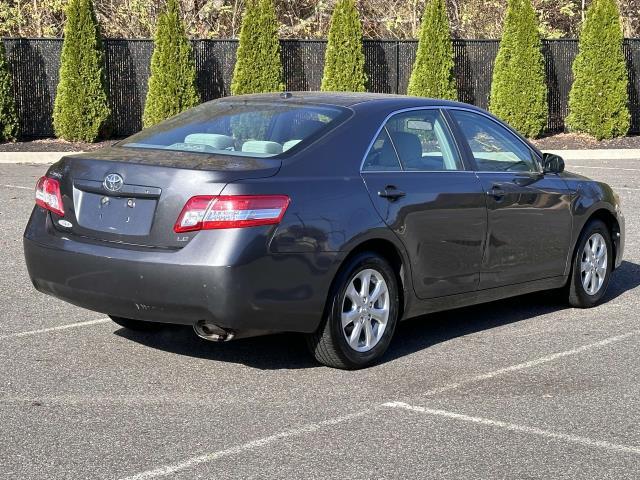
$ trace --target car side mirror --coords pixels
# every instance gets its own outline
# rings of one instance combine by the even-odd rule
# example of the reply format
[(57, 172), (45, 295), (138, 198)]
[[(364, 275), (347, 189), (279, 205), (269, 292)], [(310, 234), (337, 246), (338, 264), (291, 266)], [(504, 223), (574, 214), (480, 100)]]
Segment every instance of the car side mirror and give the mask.
[(565, 168), (565, 164), (563, 158), (558, 155), (550, 153), (543, 153), (543, 173), (559, 173), (563, 172)]

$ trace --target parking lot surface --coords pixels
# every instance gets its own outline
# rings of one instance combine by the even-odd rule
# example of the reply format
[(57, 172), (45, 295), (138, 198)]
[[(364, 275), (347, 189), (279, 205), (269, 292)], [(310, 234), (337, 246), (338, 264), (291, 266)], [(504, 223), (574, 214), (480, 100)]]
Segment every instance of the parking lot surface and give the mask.
[(133, 333), (122, 329), (104, 317), (40, 294), (31, 287), (23, 261), (21, 236), (33, 205), (33, 186), (47, 165), (0, 165), (0, 276), (0, 479), (136, 479), (345, 478), (638, 479), (640, 470), (640, 263), (640, 160), (583, 160), (569, 162), (568, 170), (606, 181), (621, 195), (628, 226), (625, 261), (613, 277), (604, 304), (591, 310), (572, 309), (548, 292), (418, 318), (402, 323), (383, 363), (363, 371), (347, 372), (320, 367), (310, 360), (301, 336), (286, 334), (213, 345), (197, 338), (189, 328), (169, 327), (156, 334)]

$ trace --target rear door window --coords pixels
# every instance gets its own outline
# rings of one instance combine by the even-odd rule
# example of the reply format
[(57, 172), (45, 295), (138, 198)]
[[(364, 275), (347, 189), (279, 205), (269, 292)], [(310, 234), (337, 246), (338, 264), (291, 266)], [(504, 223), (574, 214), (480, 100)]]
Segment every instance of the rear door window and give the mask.
[(348, 110), (340, 107), (298, 104), (218, 101), (203, 104), (124, 140), (118, 145), (133, 148), (147, 148), (253, 157), (271, 157), (311, 143), (317, 138), (348, 116)]

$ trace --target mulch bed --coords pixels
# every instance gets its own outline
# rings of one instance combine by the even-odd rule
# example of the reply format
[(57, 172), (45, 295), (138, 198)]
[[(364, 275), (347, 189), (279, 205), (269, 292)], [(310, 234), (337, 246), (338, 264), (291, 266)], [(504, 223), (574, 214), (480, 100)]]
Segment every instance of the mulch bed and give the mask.
[[(534, 140), (533, 143), (542, 150), (585, 149), (640, 149), (640, 136), (632, 136), (600, 141), (586, 135), (571, 133), (561, 133)], [(94, 143), (74, 143), (56, 139), (39, 139), (35, 140), (0, 144), (0, 152), (48, 152), (89, 151), (99, 149), (113, 144), (118, 140), (111, 140)]]
[(534, 140), (532, 141), (540, 150), (571, 150), (594, 149), (636, 149), (640, 148), (640, 136), (637, 135), (617, 138), (610, 140), (605, 140), (599, 141), (587, 135), (572, 133), (561, 133)]
[(0, 143), (0, 152), (72, 152), (96, 150), (113, 144), (118, 140), (111, 140), (93, 143), (69, 142), (57, 139), (38, 139), (36, 140), (4, 143)]

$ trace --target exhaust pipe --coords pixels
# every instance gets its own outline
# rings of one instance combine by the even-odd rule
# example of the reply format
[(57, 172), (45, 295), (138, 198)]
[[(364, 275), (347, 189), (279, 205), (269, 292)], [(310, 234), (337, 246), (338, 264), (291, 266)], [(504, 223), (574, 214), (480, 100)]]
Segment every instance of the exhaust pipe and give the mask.
[(224, 342), (232, 340), (235, 336), (235, 332), (223, 328), (207, 321), (201, 320), (194, 324), (193, 327), (195, 332), (199, 337), (209, 341), (218, 342)]

